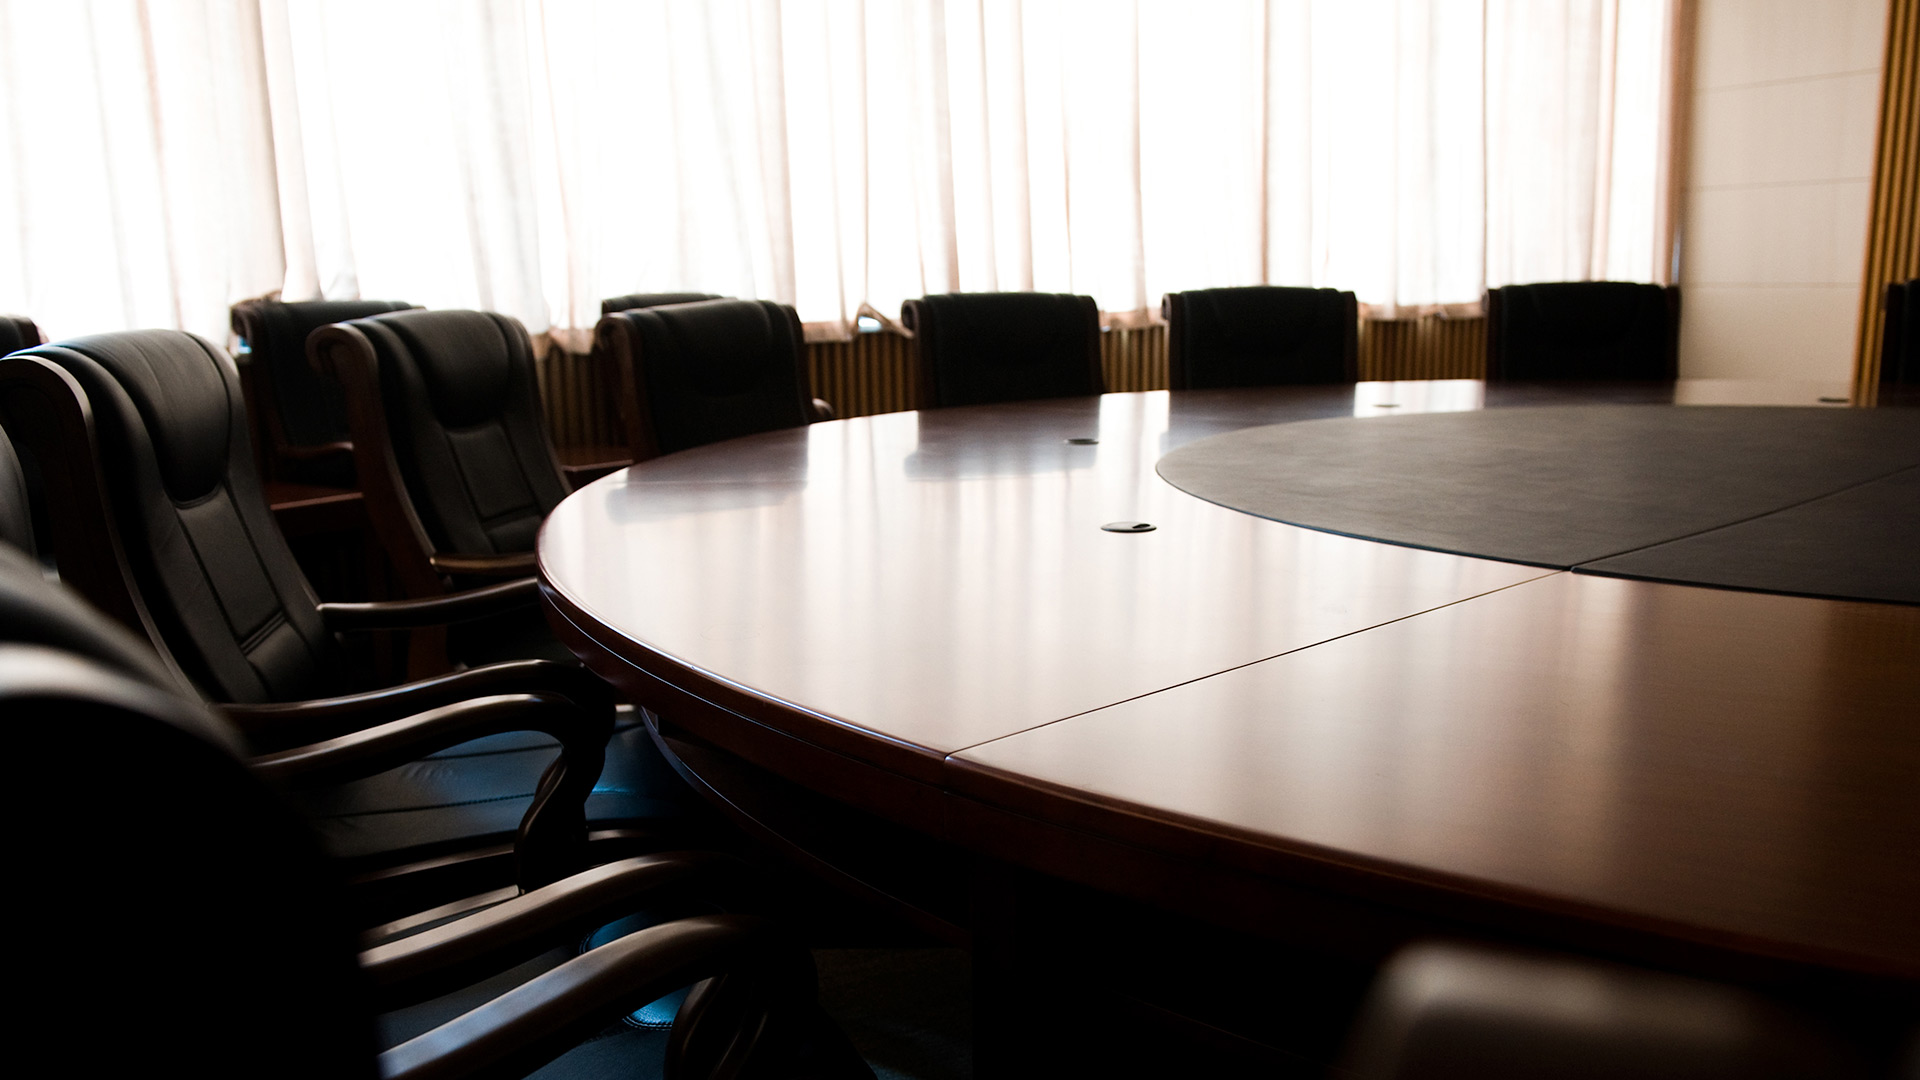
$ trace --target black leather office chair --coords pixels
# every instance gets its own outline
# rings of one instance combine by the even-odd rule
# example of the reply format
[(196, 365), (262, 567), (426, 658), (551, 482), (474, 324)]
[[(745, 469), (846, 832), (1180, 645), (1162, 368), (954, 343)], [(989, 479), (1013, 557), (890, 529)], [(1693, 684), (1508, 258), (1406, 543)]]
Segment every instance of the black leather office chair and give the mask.
[(41, 332), (35, 323), (28, 318), (13, 316), (0, 316), (0, 356), (25, 348), (40, 344), (42, 339)]
[(32, 557), (37, 558), (38, 547), (30, 511), (29, 490), (24, 469), (3, 429), (0, 429), (0, 543), (10, 544)]
[(1383, 970), (1353, 1032), (1343, 1074), (1358, 1080), (1439, 1080), (1460, 1076), (1487, 1080), (1652, 1080), (1832, 1078), (1888, 1075), (1889, 1068), (1801, 1013), (1733, 987), (1567, 956), (1535, 955), (1466, 944), (1432, 943), (1412, 946), (1395, 956)]
[(1358, 312), (1355, 294), (1331, 289), (1250, 286), (1169, 293), (1163, 299), (1162, 312), (1168, 323), (1169, 386), (1176, 390), (1278, 385), (1352, 382), (1357, 379)]
[(713, 300), (703, 302), (625, 310), (604, 316), (596, 328), (596, 346), (619, 374), (621, 412), (636, 461), (722, 440), (831, 418), (831, 409), (810, 394), (801, 326), (792, 307), (764, 301)]
[(603, 316), (623, 311), (723, 299), (720, 295), (695, 292), (670, 292), (666, 293), (635, 293), (604, 299), (601, 303), (601, 312)]
[(345, 407), (340, 386), (314, 370), (307, 359), (306, 338), (321, 326), (415, 306), (401, 301), (316, 301), (291, 303), (255, 298), (232, 305), (231, 326), (241, 345), (241, 379), (260, 454), (263, 478), (348, 488), (356, 487)]
[[(609, 688), (577, 666), (534, 660), (490, 666), (392, 688), (359, 692), (337, 634), (357, 630), (427, 626), (534, 604), (538, 587), (529, 580), (432, 600), (366, 604), (317, 604), (270, 518), (255, 477), (232, 363), (201, 339), (168, 330), (102, 335), (44, 346), (0, 361), (0, 411), (8, 429), (41, 463), (60, 574), (118, 621), (145, 633), (180, 679), (219, 701), (260, 753), (350, 733), (490, 694), (557, 694), (588, 711), (604, 748), (614, 709)], [(556, 742), (540, 735), (502, 735), (364, 780), (304, 795), (334, 854), (351, 859), (366, 878), (385, 881), (400, 867), (436, 860), (448, 881), (475, 882), (499, 877), (524, 816), (545, 791)], [(667, 767), (639, 724), (614, 734), (606, 776), (585, 803), (601, 850), (621, 855), (679, 839), (699, 802)], [(518, 873), (522, 882), (552, 877), (589, 856), (576, 845)]]
[(1920, 384), (1920, 278), (1891, 284), (1885, 290), (1883, 337), (1880, 370), (1880, 382), (1892, 384)]
[(1489, 290), (1487, 302), (1487, 378), (1491, 380), (1670, 380), (1677, 377), (1680, 287), (1618, 282), (1565, 282), (1507, 286)]
[(903, 303), (901, 321), (914, 335), (914, 349), (920, 381), (919, 401), (922, 408), (982, 404), (1028, 399), (1100, 394), (1104, 392), (1097, 307), (1092, 297), (1066, 294), (1020, 293), (955, 293), (928, 296)]
[(545, 428), (530, 337), (516, 319), (478, 311), (405, 311), (324, 327), (309, 339), (315, 366), (332, 374), (345, 390), (350, 428), (369, 514), (409, 595), (423, 597), (444, 594), (454, 577), (511, 577), (532, 573), (534, 540), (542, 520), (569, 492)]
[[(135, 640), (43, 577), (31, 560), (0, 544), (0, 714), (21, 769), (6, 788), (11, 820), (25, 822), (9, 853), (11, 909), (23, 932), (9, 955), (10, 974), (23, 991), (12, 1018), (54, 1071), (104, 1075), (473, 1077), (520, 1075), (559, 1058), (546, 1077), (600, 1076), (665, 1056), (669, 1076), (872, 1076), (814, 1002), (809, 959), (762, 918), (713, 909), (711, 895), (733, 869), (720, 857), (678, 853), (630, 859), (573, 875), (452, 920), (421, 918), (354, 939), (339, 875), (277, 787), (364, 769), (402, 744), (431, 745), (432, 731), (390, 729), (369, 740), (336, 740), (267, 762), (248, 760), (238, 735), (199, 705), (167, 689), (169, 676)], [(645, 1003), (692, 984), (668, 1032), (611, 1023)], [(589, 951), (577, 945), (586, 933), (646, 909), (656, 915), (632, 933), (599, 930)]]

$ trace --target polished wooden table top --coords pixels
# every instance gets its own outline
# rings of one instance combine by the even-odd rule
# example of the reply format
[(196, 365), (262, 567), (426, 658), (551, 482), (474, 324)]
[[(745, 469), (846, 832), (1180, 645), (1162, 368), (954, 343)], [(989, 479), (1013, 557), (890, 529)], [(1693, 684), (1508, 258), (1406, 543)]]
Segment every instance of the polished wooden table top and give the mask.
[[(1840, 389), (1776, 383), (1587, 387), (1452, 382), (1106, 396), (857, 418), (703, 447), (621, 471), (576, 493), (548, 519), (539, 550), (551, 603), (597, 671), (640, 671), (773, 732), (918, 787), (899, 809), (916, 827), (989, 849), (1026, 820), (1126, 846), (1407, 905), (1487, 904), (1699, 948), (1904, 979), (1920, 975), (1920, 608), (1817, 600), (1601, 578), (1373, 543), (1262, 520), (1189, 497), (1158, 479), (1153, 464), (1171, 447), (1218, 432), (1299, 418), (1605, 401), (1812, 404)], [(833, 795), (837, 780), (794, 756), (787, 777)], [(1127, 535), (1099, 528), (1123, 519), (1153, 522), (1155, 531)], [(958, 808), (928, 813), (924, 794)]]

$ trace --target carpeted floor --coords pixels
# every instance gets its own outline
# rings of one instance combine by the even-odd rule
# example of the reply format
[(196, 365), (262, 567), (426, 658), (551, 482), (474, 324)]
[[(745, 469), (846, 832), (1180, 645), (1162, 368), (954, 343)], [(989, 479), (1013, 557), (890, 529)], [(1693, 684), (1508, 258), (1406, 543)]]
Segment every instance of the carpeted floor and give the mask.
[(972, 1016), (970, 962), (966, 951), (949, 948), (839, 948), (815, 950), (822, 1006), (844, 1029), (880, 1080), (968, 1080), (972, 1075)]

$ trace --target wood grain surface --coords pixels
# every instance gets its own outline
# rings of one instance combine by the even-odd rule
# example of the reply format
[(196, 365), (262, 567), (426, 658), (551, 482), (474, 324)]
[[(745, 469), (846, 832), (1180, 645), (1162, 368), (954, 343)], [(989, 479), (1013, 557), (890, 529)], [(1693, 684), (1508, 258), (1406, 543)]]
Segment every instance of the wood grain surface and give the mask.
[[(806, 789), (951, 844), (1237, 923), (1259, 922), (1260, 892), (1214, 895), (1167, 876), (1192, 866), (1195, 880), (1297, 882), (1405, 912), (1505, 912), (1573, 940), (1582, 928), (1712, 953), (1920, 981), (1920, 837), (1912, 795), (1920, 777), (1920, 610), (1596, 578), (1359, 541), (1255, 518), (1184, 496), (1154, 476), (1153, 463), (1170, 448), (1218, 432), (1295, 419), (1598, 401), (1812, 404), (1845, 388), (1726, 384), (1537, 386), (1450, 382), (1110, 396), (856, 418), (724, 443), (650, 461), (585, 487), (549, 517), (539, 550), (555, 627), (588, 664), (698, 740)], [(1151, 533), (1105, 533), (1103, 522), (1151, 521)]]

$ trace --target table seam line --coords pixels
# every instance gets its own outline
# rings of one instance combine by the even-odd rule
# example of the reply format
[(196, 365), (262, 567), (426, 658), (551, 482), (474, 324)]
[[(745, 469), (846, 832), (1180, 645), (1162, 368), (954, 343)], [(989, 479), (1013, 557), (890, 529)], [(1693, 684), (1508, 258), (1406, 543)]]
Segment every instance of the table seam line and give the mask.
[(943, 754), (942, 761), (949, 761), (971, 750), (1133, 701), (1139, 700), (1297, 653), (1326, 644), (1495, 594), (1571, 571), (1566, 568), (1541, 568), (1547, 572), (1511, 583), (1311, 642), (1270, 655), (1234, 665), (1053, 719), (954, 749)]
[(1624, 549), (1573, 564), (1565, 569), (1581, 573), (1583, 568), (1602, 561), (1644, 551), (1742, 525), (1850, 492), (1920, 468), (1920, 462), (1894, 468), (1888, 472), (1790, 503), (1733, 520), (1665, 539)]

